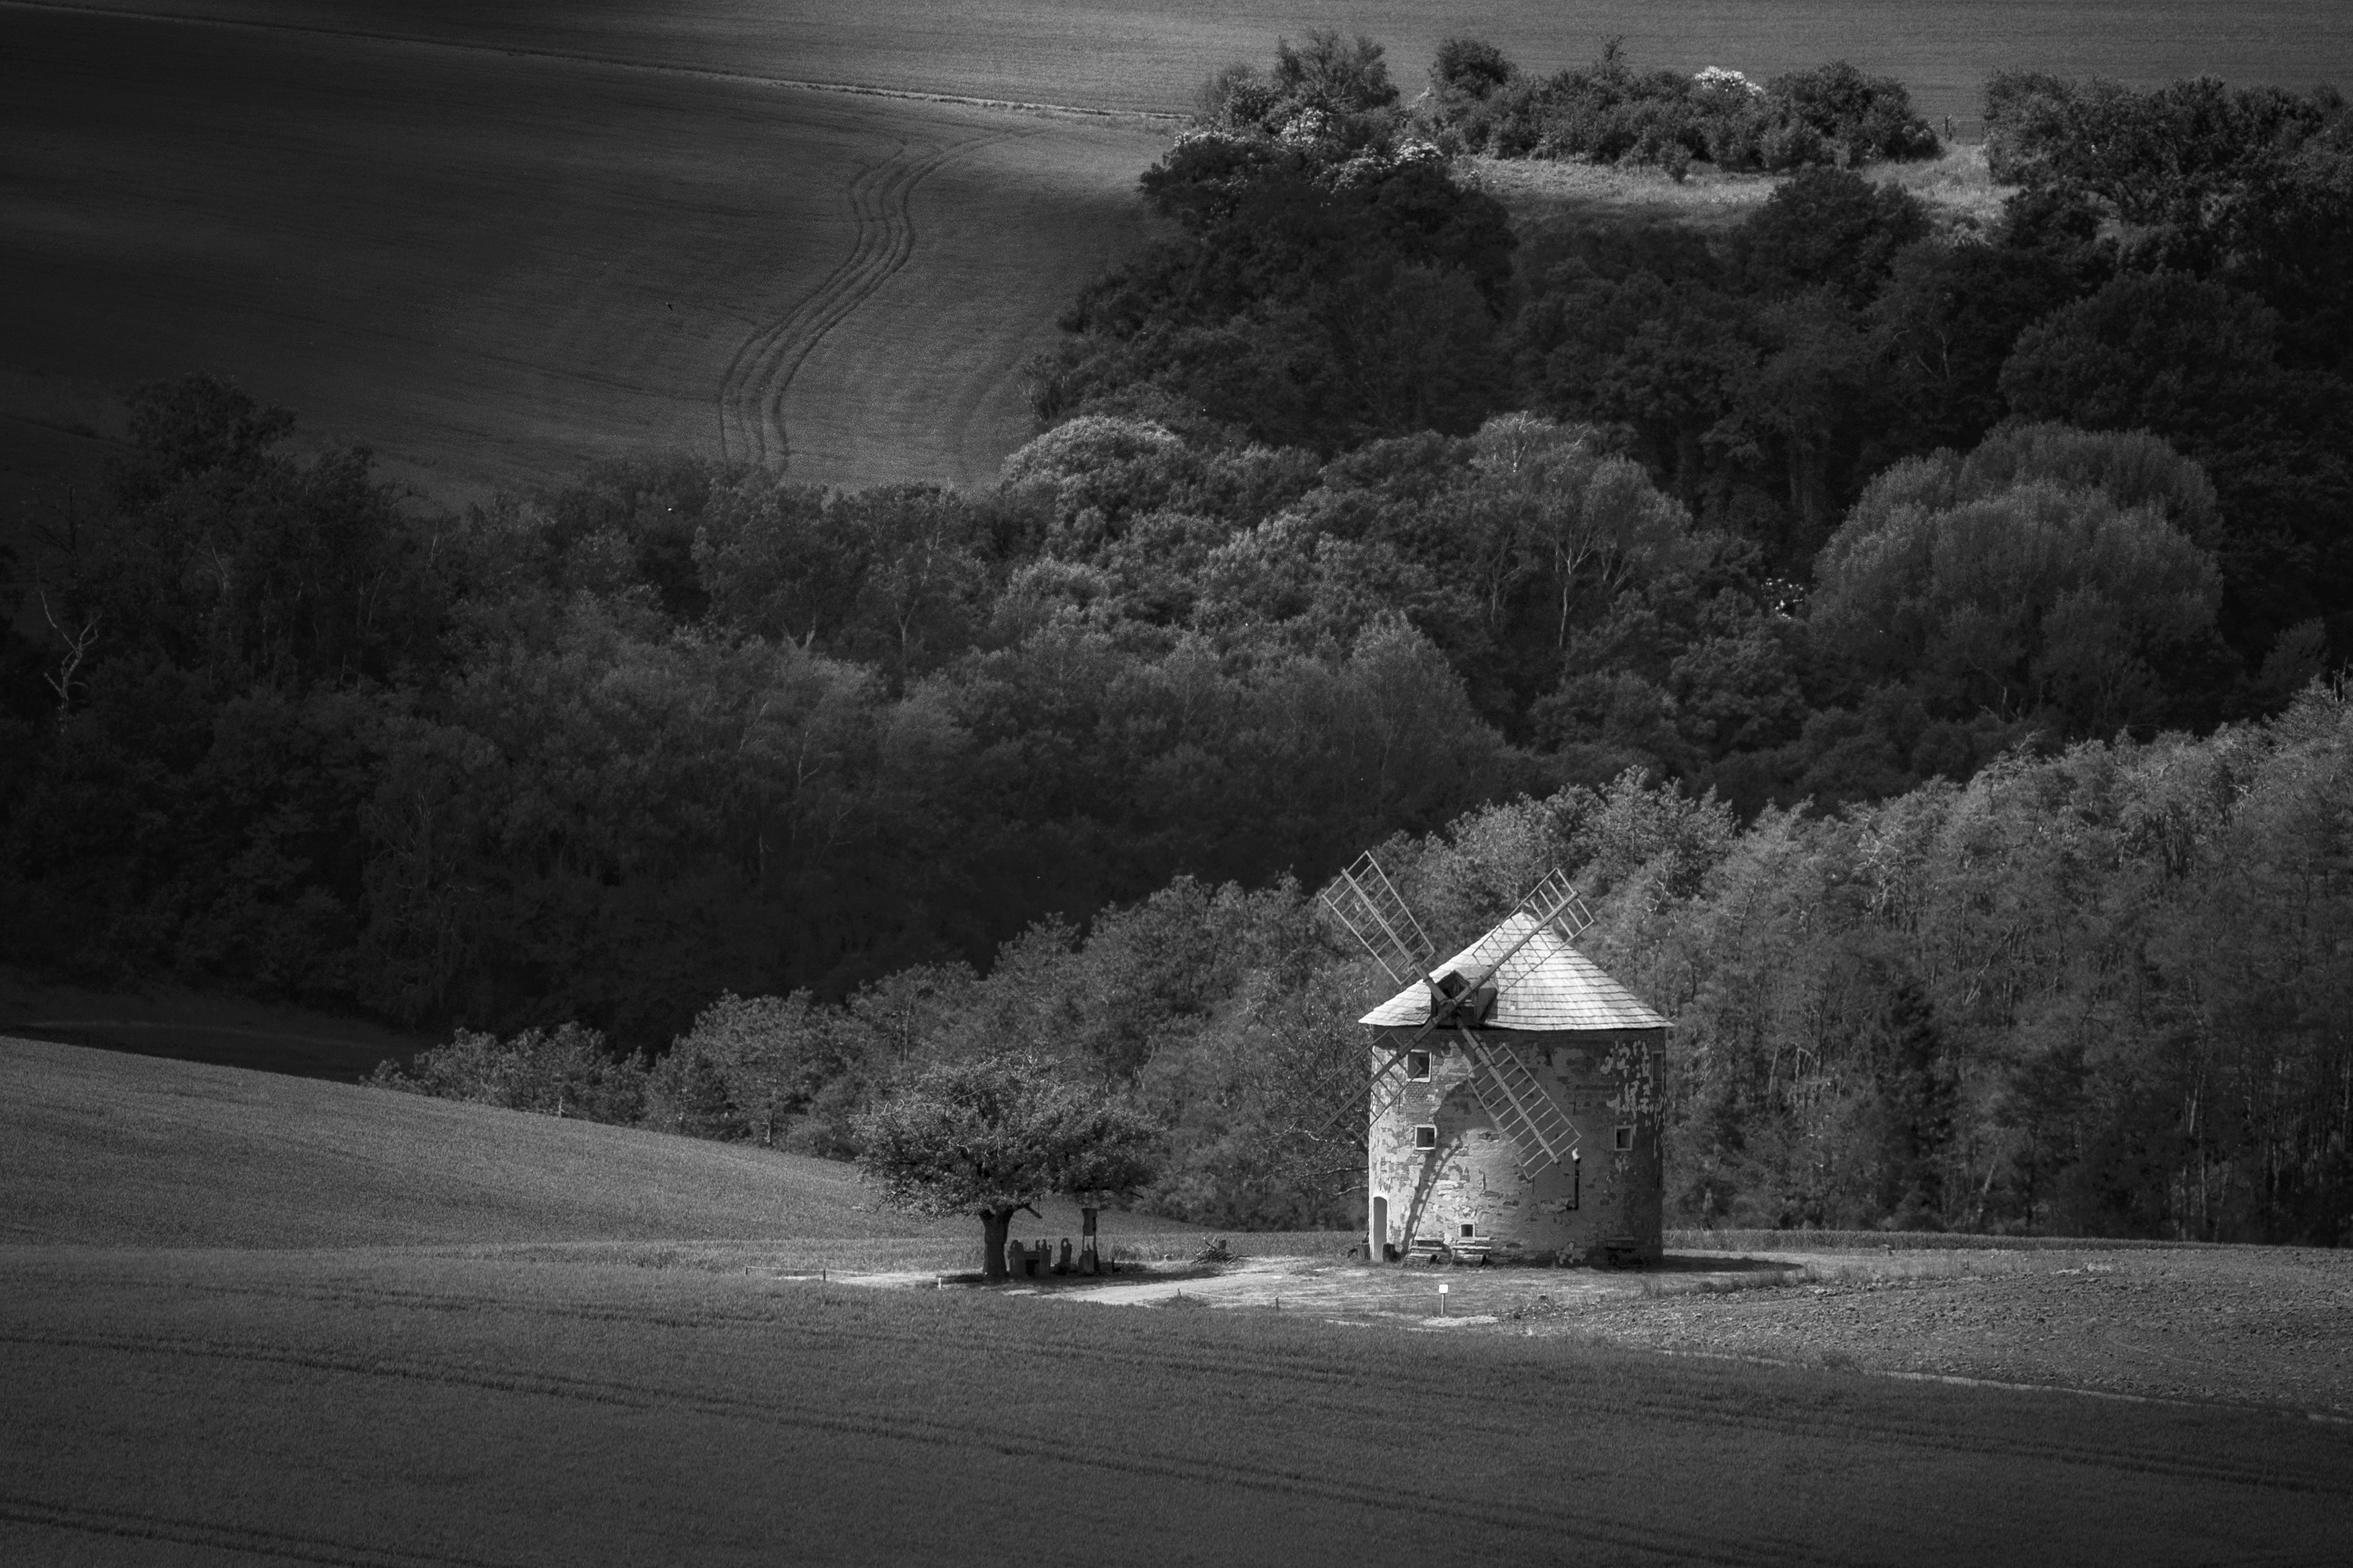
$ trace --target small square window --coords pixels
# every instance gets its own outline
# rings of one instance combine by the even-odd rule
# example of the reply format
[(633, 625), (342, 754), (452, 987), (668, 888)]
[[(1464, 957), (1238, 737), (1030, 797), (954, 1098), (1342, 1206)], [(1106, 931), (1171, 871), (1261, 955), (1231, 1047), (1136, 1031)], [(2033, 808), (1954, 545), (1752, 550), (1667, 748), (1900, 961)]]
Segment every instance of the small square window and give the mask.
[(1472, 1222), (1462, 1222), (1460, 1226), (1461, 1238), (1471, 1239), (1475, 1237), (1476, 1232), (1475, 1224)]
[(1430, 1078), (1430, 1053), (1424, 1051), (1407, 1052), (1406, 1061), (1409, 1080), (1426, 1081)]
[(1634, 1128), (1630, 1125), (1620, 1125), (1615, 1128), (1614, 1148), (1619, 1151), (1630, 1151), (1633, 1145)]
[(1413, 1127), (1413, 1147), (1417, 1150), (1434, 1150), (1437, 1146), (1437, 1130), (1434, 1124), (1419, 1124)]

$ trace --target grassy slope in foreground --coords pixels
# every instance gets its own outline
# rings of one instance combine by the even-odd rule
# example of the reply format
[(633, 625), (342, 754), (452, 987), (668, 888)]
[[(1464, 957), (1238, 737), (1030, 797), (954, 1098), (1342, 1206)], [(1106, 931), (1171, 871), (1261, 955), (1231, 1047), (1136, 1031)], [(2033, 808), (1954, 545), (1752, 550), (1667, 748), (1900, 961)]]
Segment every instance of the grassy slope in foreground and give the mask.
[(451, 1257), (0, 1250), (0, 1559), (122, 1563), (228, 1563), (238, 1551), (335, 1563), (977, 1562), (1056, 1550), (1117, 1563), (1667, 1562), (2173, 1563), (2327, 1560), (2353, 1506), (2353, 1429), (2259, 1415), (1920, 1384), (1577, 1349), (1555, 1341), (1331, 1329), (1301, 1314), (1106, 1310), (966, 1291), (879, 1292), (686, 1271)]
[[(935, 1237), (977, 1247), (977, 1221), (930, 1221), (882, 1210), (847, 1165), (780, 1152), (299, 1079), (38, 1042), (0, 1038), (0, 1238), (21, 1244), (282, 1248), (543, 1242)], [(1039, 1229), (1075, 1233), (1075, 1215), (1050, 1205)]]

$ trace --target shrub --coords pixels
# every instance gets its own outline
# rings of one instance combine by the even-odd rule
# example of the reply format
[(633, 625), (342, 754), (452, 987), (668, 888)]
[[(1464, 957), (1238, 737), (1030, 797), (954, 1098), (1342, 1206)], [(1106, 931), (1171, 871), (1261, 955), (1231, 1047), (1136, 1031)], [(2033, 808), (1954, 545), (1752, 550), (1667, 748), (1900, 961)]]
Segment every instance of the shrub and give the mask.
[(1765, 104), (1788, 124), (1802, 124), (1816, 132), (1824, 145), (1837, 147), (1841, 163), (1935, 157), (1941, 150), (1934, 132), (1912, 108), (1906, 89), (1894, 78), (1868, 78), (1850, 63), (1840, 59), (1812, 70), (1789, 73), (1773, 80), (1766, 93)]
[(1706, 159), (1725, 169), (1788, 170), (1817, 165), (1934, 156), (1941, 149), (1926, 121), (1913, 110), (1906, 89), (1893, 78), (1871, 78), (1843, 60), (1785, 76), (1762, 89), (1737, 71), (1711, 67), (1691, 77), (1673, 71), (1636, 72), (1614, 38), (1593, 67), (1538, 79), (1525, 76), (1492, 45), (1459, 37), (1444, 42), (1433, 65), (1424, 121), (1442, 146), (1506, 157), (1533, 156), (1662, 167), (1679, 179), (1694, 160)]
[(529, 1029), (502, 1043), (494, 1034), (459, 1029), (450, 1043), (421, 1053), (406, 1072), (392, 1059), (380, 1064), (367, 1082), (397, 1091), (494, 1105), (513, 1110), (617, 1124), (632, 1124), (642, 1119), (649, 1073), (643, 1056), (616, 1057), (600, 1032), (568, 1022), (553, 1029)]
[(649, 1076), (648, 1121), (665, 1130), (719, 1139), (756, 1139), (765, 1144), (777, 1142), (790, 1125), (811, 1123), (795, 1144), (813, 1142), (831, 1148), (839, 1142), (832, 1124), (847, 1118), (848, 1106), (825, 1103), (829, 1091), (856, 1100), (863, 1083), (856, 1073), (860, 1042), (852, 1025), (836, 1010), (818, 1006), (805, 991), (784, 997), (723, 995), (702, 1011)]

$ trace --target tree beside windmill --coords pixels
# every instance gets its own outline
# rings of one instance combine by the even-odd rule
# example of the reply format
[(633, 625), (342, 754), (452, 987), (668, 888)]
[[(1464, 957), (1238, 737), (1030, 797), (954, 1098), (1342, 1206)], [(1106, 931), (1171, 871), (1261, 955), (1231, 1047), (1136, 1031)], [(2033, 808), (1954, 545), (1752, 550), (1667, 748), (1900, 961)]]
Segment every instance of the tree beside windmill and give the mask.
[(1573, 945), (1592, 917), (1561, 872), (1549, 874), (1501, 921), (1459, 952), (1442, 960), (1376, 860), (1367, 853), (1326, 889), (1322, 901), (1402, 989), (1359, 1021), (1373, 1029), (1367, 1131), (1367, 1237), (1374, 1258), (1472, 1257), (1532, 1261), (1656, 1261), (1662, 1249), (1662, 1066), (1667, 1024)]

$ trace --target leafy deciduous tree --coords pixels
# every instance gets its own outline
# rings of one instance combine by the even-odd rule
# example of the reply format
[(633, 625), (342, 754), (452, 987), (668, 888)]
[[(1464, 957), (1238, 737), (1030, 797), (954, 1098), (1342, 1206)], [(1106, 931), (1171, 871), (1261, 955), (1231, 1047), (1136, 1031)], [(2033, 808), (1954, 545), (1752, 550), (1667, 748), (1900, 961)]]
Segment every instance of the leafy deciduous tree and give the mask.
[(1133, 1190), (1151, 1179), (1160, 1134), (1153, 1125), (1119, 1100), (1057, 1077), (1050, 1064), (1037, 1056), (1006, 1053), (932, 1067), (858, 1121), (859, 1163), (892, 1205), (931, 1215), (973, 1215), (983, 1222), (984, 1273), (991, 1281), (1006, 1278), (1006, 1243), (1012, 1215), (1051, 1194), (1094, 1199)]

